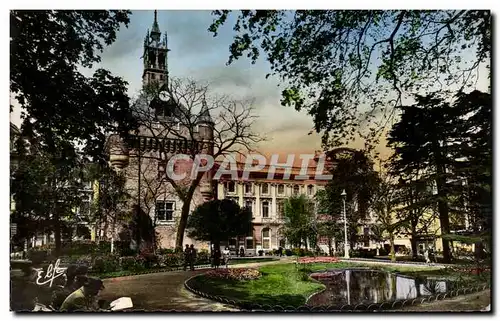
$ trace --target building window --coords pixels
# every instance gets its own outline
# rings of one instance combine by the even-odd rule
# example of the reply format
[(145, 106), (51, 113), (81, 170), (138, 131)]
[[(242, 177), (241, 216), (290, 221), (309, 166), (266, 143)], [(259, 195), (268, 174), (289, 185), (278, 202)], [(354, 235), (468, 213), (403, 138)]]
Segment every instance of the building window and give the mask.
[(269, 203), (268, 201), (264, 201), (262, 204), (262, 217), (267, 218), (269, 217)]
[(283, 200), (279, 200), (277, 203), (277, 216), (281, 218), (282, 217), (284, 216), (284, 202)]
[(158, 221), (173, 221), (173, 214), (175, 206), (175, 203), (172, 201), (157, 201), (156, 206), (156, 216)]
[(285, 189), (283, 184), (279, 184), (277, 190), (278, 188), (278, 195), (284, 195), (285, 193)]
[(253, 249), (253, 238), (248, 238), (246, 239), (246, 243), (245, 245), (246, 249)]
[(230, 181), (232, 182), (227, 182), (226, 184), (226, 188), (228, 193), (235, 193), (236, 191), (236, 187), (235, 182), (234, 182)]
[(270, 249), (271, 245), (270, 230), (269, 228), (266, 228), (262, 230), (262, 245), (263, 249)]
[(252, 200), (246, 200), (245, 205), (245, 207), (249, 209), (252, 213), (253, 215), (253, 204)]
[(252, 192), (252, 184), (250, 183), (245, 183), (245, 193), (247, 194), (251, 194)]
[(314, 190), (313, 185), (308, 185), (308, 195), (313, 195)]
[(264, 183), (263, 185), (262, 183), (262, 194), (269, 194), (269, 185), (268, 183)]
[(293, 190), (294, 195), (298, 195), (300, 192), (300, 187), (298, 185), (294, 185)]

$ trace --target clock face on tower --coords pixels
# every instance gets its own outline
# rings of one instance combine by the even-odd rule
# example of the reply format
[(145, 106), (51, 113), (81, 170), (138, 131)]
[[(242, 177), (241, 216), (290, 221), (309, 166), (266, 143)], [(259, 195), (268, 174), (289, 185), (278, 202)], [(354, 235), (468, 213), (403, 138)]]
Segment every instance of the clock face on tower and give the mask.
[(159, 95), (159, 98), (163, 101), (169, 101), (170, 97), (170, 96), (166, 90), (162, 90)]

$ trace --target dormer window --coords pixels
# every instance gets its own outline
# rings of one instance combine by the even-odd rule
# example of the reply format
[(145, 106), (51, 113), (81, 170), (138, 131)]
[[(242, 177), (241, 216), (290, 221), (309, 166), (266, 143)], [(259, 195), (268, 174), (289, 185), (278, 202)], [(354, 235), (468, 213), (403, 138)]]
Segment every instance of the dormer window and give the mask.
[(235, 193), (236, 191), (236, 189), (235, 182), (234, 182), (231, 181), (226, 183), (226, 189), (228, 193)]
[(247, 194), (251, 194), (252, 192), (252, 184), (250, 183), (245, 183), (244, 186), (246, 195)]
[(264, 183), (263, 185), (262, 183), (262, 194), (269, 194), (269, 185), (268, 183)]

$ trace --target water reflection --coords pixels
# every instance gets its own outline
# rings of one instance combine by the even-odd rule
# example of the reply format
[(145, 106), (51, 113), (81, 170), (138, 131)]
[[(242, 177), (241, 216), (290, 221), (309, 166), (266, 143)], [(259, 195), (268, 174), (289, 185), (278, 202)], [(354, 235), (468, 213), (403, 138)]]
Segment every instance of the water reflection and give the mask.
[(419, 278), (413, 278), (401, 276), (386, 272), (370, 270), (333, 270), (325, 272), (314, 273), (310, 276), (320, 281), (326, 285), (326, 290), (321, 293), (315, 295), (308, 301), (308, 305), (318, 306), (331, 305), (342, 305), (347, 304), (352, 305), (378, 303), (403, 299), (412, 299), (423, 296), (428, 296), (433, 294), (447, 292), (449, 285), (446, 281), (430, 280)]

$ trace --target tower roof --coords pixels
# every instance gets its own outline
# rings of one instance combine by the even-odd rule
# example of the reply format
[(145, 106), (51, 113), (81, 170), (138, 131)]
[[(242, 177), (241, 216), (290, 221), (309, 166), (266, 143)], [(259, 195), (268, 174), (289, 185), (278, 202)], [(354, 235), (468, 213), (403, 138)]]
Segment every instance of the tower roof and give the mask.
[(154, 20), (151, 32), (151, 35), (157, 34), (160, 35), (161, 33), (158, 23), (157, 18), (157, 10), (155, 10), (154, 13)]
[(209, 111), (205, 98), (203, 98), (202, 106), (199, 117), (198, 118), (198, 122), (203, 123), (213, 124), (213, 121), (210, 115)]

